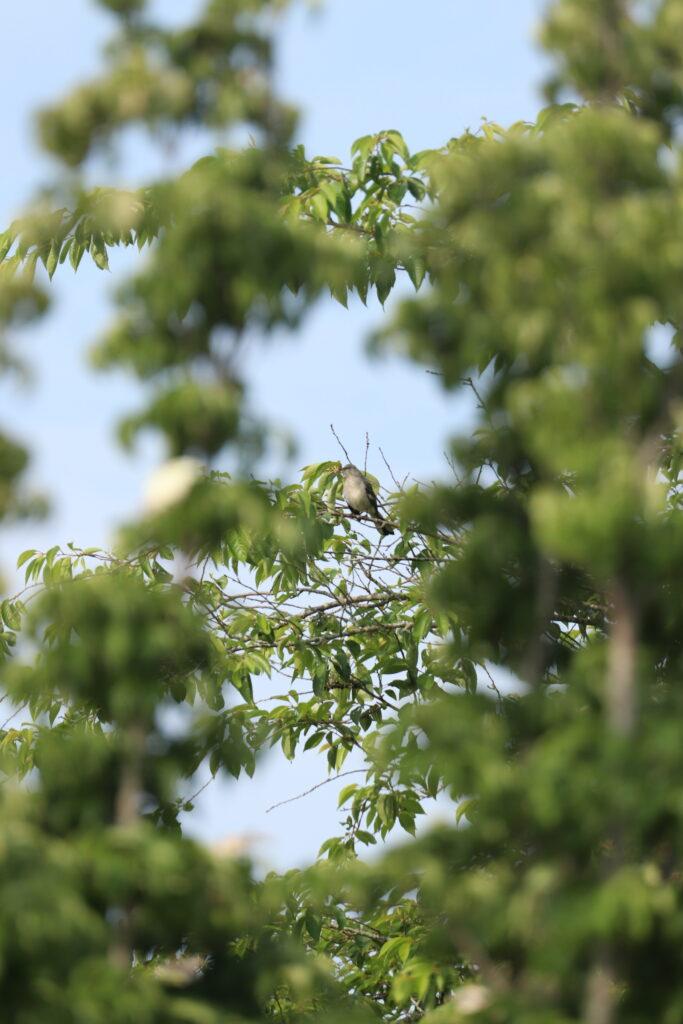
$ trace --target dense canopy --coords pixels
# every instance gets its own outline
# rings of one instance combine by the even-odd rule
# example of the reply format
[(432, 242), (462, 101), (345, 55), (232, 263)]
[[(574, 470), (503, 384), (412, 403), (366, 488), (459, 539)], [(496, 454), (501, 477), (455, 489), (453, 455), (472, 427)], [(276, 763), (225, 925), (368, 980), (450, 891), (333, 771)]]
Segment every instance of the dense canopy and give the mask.
[[(118, 25), (99, 75), (39, 114), (42, 146), (68, 169), (49, 195), (0, 234), (0, 369), (11, 363), (14, 328), (46, 312), (52, 278), (89, 258), (103, 270), (114, 247), (138, 246), (140, 264), (118, 292), (116, 317), (91, 350), (96, 367), (125, 369), (145, 383), (145, 404), (118, 424), (124, 446), (151, 429), (164, 439), (168, 453), (143, 516), (122, 526), (115, 551), (58, 546), (19, 555), (26, 588), (1, 600), (0, 681), (11, 717), (0, 730), (0, 994), (7, 1019), (20, 1024), (234, 1024), (239, 1021), (479, 1021), (494, 1024), (676, 1024), (683, 1019), (683, 694), (680, 485), (683, 394), (680, 329), (683, 324), (683, 0), (554, 0), (541, 33), (553, 66), (537, 121), (464, 133), (429, 151), (413, 153), (397, 128), (339, 144), (346, 157), (309, 156), (298, 142), (296, 113), (274, 93), (275, 2), (210, 0), (195, 22), (171, 29), (155, 22), (144, 0), (101, 0)], [(269, 441), (268, 410), (255, 419), (236, 355), (242, 340), (297, 329), (319, 296), (331, 293), (343, 318), (349, 295), (387, 297), (403, 279), (413, 284), (373, 341), (437, 375), (447, 393), (475, 395), (477, 426), (451, 441), (440, 483), (372, 482), (395, 533), (383, 537), (372, 514), (353, 515), (342, 499), (341, 459), (307, 466), (294, 482), (258, 480), (259, 458)], [(197, 777), (259, 772), (259, 754), (277, 744), (289, 760), (314, 749), (331, 775), (350, 774), (340, 796), (341, 824), (309, 869), (259, 878), (236, 851), (208, 848), (182, 834)], [(215, 132), (215, 146), (183, 173), (131, 191), (85, 185), (93, 155), (112, 149), (132, 124), (163, 138), (199, 127)], [(28, 457), (18, 440), (0, 436), (0, 516), (5, 523), (38, 510), (22, 479)], [(416, 832), (416, 821), (438, 798), (451, 801), (450, 823)], [(653, 359), (654, 331), (667, 338), (667, 358)], [(367, 860), (368, 848), (391, 835), (397, 842)]]

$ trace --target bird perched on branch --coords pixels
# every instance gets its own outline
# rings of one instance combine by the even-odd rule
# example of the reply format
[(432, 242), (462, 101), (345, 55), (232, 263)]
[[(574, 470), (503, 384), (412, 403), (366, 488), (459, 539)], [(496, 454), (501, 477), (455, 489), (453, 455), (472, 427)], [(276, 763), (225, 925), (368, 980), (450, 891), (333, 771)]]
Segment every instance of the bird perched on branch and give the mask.
[(349, 463), (341, 468), (341, 473), (344, 480), (342, 496), (353, 513), (367, 513), (372, 517), (383, 536), (393, 534), (396, 530), (382, 515), (379, 510), (377, 497), (371, 484), (364, 474), (355, 466)]

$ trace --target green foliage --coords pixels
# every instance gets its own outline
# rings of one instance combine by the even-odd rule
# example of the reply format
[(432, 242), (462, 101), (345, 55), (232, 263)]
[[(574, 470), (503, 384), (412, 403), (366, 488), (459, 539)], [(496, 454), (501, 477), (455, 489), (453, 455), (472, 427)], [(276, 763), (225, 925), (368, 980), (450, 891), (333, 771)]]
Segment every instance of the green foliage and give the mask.
[[(79, 187), (17, 220), (0, 238), (0, 327), (13, 329), (44, 310), (47, 299), (32, 280), (39, 261), (50, 278), (68, 258), (76, 270), (86, 251), (102, 270), (114, 245), (151, 246), (148, 260), (119, 291), (117, 319), (93, 351), (97, 366), (128, 368), (148, 386), (146, 406), (119, 425), (124, 444), (149, 428), (164, 436), (172, 460), (143, 517), (122, 529), (116, 551), (54, 546), (21, 554), (26, 588), (0, 601), (0, 655), (9, 714), (0, 732), (2, 842), (0, 846), (0, 973), (5, 1011), (14, 1021), (233, 1022), (240, 1020), (463, 1021), (609, 1024), (681, 1020), (681, 837), (680, 563), (682, 185), (677, 127), (681, 104), (681, 1), (557, 0), (541, 32), (557, 63), (546, 92), (557, 102), (507, 129), (488, 121), (437, 150), (413, 154), (398, 130), (386, 130), (352, 142), (349, 166), (296, 145), (293, 114), (271, 92), (267, 3), (214, 0), (191, 26), (170, 31), (149, 22), (144, 4), (104, 2), (123, 18), (104, 73), (41, 116), (42, 142), (66, 164), (77, 168), (131, 124), (178, 129), (192, 124), (254, 134), (247, 150), (218, 148), (180, 176), (129, 192)], [(340, 463), (329, 459), (303, 468), (300, 480), (285, 484), (200, 469), (227, 451), (251, 474), (268, 431), (249, 416), (235, 357), (245, 335), (295, 327), (324, 289), (346, 306), (350, 295), (388, 297), (400, 272), (415, 286), (376, 338), (438, 374), (446, 390), (473, 392), (479, 409), (476, 428), (450, 444), (450, 475), (440, 485), (386, 491), (372, 478), (396, 533), (383, 539), (369, 517), (350, 518), (341, 498)], [(253, 882), (246, 863), (202, 849), (181, 834), (199, 775), (252, 775), (271, 746), (289, 760), (316, 750), (323, 782), (353, 775), (338, 794), (339, 826), (311, 868)], [(28, 510), (17, 486), (27, 459), (23, 448), (0, 438), (0, 517)], [(651, 360), (652, 330), (670, 331), (670, 359)], [(449, 813), (438, 827), (417, 830), (438, 797)], [(379, 856), (380, 842), (402, 838)]]
[(127, 16), (143, 11), (146, 4), (144, 0), (97, 0), (101, 5), (116, 14)]

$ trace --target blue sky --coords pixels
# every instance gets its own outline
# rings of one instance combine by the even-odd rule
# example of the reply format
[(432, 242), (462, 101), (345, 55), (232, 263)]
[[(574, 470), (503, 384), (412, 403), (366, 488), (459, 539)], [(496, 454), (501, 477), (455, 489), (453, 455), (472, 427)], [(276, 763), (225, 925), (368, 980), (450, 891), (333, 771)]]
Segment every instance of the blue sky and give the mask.
[[(315, 13), (301, 3), (285, 17), (279, 31), (278, 79), (281, 92), (303, 111), (299, 135), (309, 152), (345, 156), (355, 137), (383, 129), (399, 128), (413, 151), (438, 145), (467, 128), (476, 129), (483, 116), (502, 123), (533, 117), (541, 104), (537, 90), (545, 66), (532, 41), (544, 5), (540, 0), (421, 0), (330, 0)], [(11, 583), (17, 551), (73, 540), (83, 545), (105, 544), (115, 526), (138, 511), (145, 478), (163, 454), (153, 440), (145, 441), (132, 458), (115, 448), (115, 421), (141, 401), (137, 385), (122, 374), (94, 375), (86, 368), (86, 350), (112, 316), (109, 298), (117, 280), (134, 268), (138, 254), (124, 253), (112, 261), (112, 274), (103, 274), (84, 262), (75, 278), (69, 268), (56, 275), (51, 316), (15, 338), (16, 347), (34, 369), (33, 388), (19, 392), (15, 382), (0, 383), (0, 424), (28, 443), (33, 453), (32, 479), (52, 498), (53, 512), (48, 522), (4, 530), (0, 538), (0, 568)], [(317, 305), (296, 337), (278, 337), (252, 351), (246, 366), (254, 411), (295, 434), (300, 449), (290, 466), (272, 464), (272, 469), (293, 473), (299, 465), (340, 455), (328, 426), (332, 420), (354, 459), (361, 460), (366, 430), (372, 443), (368, 467), (381, 478), (386, 474), (376, 448), (381, 445), (397, 475), (425, 479), (444, 474), (444, 440), (467, 422), (464, 402), (442, 393), (436, 379), (394, 357), (369, 361), (364, 351), (365, 338), (385, 315), (375, 302), (367, 310), (354, 302), (348, 311), (330, 300)], [(56, 171), (34, 144), (31, 113), (98, 69), (98, 52), (110, 29), (112, 20), (87, 0), (22, 0), (22, 4), (4, 4), (0, 19), (3, 160), (0, 164), (0, 225), (4, 226)], [(215, 783), (207, 790), (196, 814), (196, 830), (207, 838), (243, 831), (266, 835), (258, 849), (265, 860), (281, 867), (308, 860), (336, 825), (334, 784), (265, 817), (265, 808), (324, 779), (325, 768), (313, 755), (290, 764), (274, 754), (260, 765), (253, 781), (234, 785)], [(134, 137), (127, 142), (120, 167), (102, 169), (111, 180), (139, 181), (168, 163)], [(197, 8), (195, 1), (159, 0), (154, 7), (177, 21)], [(179, 168), (197, 146), (195, 141), (172, 159)]]

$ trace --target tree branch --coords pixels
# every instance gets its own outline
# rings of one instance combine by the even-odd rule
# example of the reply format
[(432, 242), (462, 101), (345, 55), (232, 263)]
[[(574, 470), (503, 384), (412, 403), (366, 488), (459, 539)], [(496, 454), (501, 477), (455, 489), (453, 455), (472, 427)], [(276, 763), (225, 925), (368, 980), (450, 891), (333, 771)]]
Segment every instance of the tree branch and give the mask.
[(266, 813), (270, 813), (271, 811), (289, 803), (297, 801), (301, 799), (320, 788), (343, 777), (355, 774), (366, 774), (366, 769), (353, 769), (339, 773), (320, 782), (299, 794), (276, 803), (267, 808)]

